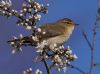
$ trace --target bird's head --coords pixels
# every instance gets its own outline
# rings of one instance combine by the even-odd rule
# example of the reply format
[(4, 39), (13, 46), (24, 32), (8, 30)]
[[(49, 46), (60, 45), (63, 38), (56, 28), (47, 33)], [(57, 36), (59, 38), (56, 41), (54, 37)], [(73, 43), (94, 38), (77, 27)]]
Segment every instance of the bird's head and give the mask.
[(73, 20), (66, 18), (64, 18), (59, 20), (56, 22), (60, 23), (60, 25), (64, 27), (66, 29), (65, 32), (66, 36), (69, 32), (70, 35), (74, 29), (74, 27), (78, 25), (79, 24), (76, 24)]
[(77, 24), (72, 20), (68, 18), (64, 18), (57, 21), (58, 22), (68, 26), (76, 26), (80, 24)]

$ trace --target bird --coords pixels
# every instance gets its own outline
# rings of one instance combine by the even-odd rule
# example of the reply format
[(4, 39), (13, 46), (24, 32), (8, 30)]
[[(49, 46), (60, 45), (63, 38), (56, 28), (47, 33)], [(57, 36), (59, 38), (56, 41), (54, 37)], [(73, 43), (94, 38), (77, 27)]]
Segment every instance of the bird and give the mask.
[(73, 31), (76, 25), (79, 25), (77, 24), (72, 20), (68, 18), (63, 18), (59, 20), (58, 20), (55, 22), (44, 24), (39, 27), (41, 30), (45, 32), (45, 34), (40, 36), (39, 39), (40, 43), (41, 43), (41, 45), (40, 49), (43, 48), (42, 44), (44, 44), (40, 42), (43, 42), (45, 39), (47, 43), (50, 50), (54, 51), (55, 47), (55, 46), (59, 46), (65, 44), (63, 43), (67, 42)]

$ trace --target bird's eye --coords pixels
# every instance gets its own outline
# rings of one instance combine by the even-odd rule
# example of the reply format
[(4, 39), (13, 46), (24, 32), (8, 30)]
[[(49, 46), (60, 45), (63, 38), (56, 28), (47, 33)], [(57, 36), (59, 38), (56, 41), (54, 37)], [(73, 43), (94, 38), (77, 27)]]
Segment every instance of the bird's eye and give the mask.
[(70, 24), (72, 22), (64, 21), (63, 22), (63, 23)]
[(70, 24), (70, 22), (67, 22), (65, 23)]
[(70, 24), (72, 22), (64, 21), (63, 22), (63, 23)]

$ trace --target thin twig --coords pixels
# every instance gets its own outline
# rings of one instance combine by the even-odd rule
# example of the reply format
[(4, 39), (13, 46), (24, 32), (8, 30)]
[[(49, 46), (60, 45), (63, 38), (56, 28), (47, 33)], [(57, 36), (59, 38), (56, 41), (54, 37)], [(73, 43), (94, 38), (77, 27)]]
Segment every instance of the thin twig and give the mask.
[(83, 35), (89, 46), (91, 50), (91, 61), (90, 65), (89, 74), (92, 74), (94, 65), (94, 48), (95, 40), (94, 42), (95, 35), (93, 33), (93, 43), (92, 45), (88, 38), (85, 32), (83, 32)]
[(93, 74), (93, 70), (94, 64), (94, 48), (91, 52), (91, 60), (90, 67), (89, 74)]
[(96, 63), (95, 62), (94, 67), (99, 67), (100, 69), (100, 63)]
[(81, 73), (82, 74), (88, 74), (86, 72), (77, 67), (73, 65), (69, 64), (68, 66), (71, 68), (75, 69)]
[(91, 61), (90, 65), (89, 74), (92, 74), (93, 70), (94, 62), (94, 45), (93, 47), (94, 43), (94, 34), (93, 37), (93, 43), (92, 45), (88, 38), (85, 32), (83, 32), (83, 35), (90, 48), (91, 50)]
[(47, 74), (50, 74), (50, 70), (48, 65), (45, 59), (43, 59), (43, 62), (46, 68)]
[(93, 49), (92, 45), (87, 36), (85, 32), (84, 31), (82, 32), (83, 36), (88, 44), (91, 50)]

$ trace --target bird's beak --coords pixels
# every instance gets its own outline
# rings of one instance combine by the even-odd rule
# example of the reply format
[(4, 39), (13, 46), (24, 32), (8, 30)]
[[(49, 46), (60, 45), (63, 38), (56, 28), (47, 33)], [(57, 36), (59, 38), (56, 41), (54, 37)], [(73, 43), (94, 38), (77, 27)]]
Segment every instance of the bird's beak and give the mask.
[(76, 26), (80, 25), (76, 23), (75, 26)]

